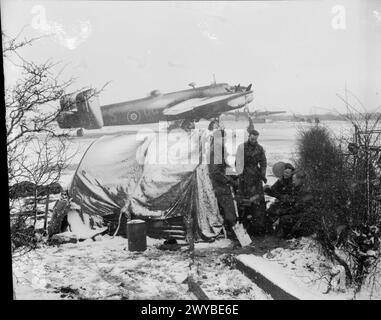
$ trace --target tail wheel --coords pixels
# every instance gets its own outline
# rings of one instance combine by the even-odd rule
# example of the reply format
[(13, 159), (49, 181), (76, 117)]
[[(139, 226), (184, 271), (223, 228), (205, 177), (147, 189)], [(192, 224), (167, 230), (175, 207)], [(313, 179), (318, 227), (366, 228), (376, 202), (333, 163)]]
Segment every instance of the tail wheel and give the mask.
[(78, 137), (82, 137), (84, 135), (84, 131), (83, 128), (79, 128), (81, 129), (78, 129), (76, 133)]

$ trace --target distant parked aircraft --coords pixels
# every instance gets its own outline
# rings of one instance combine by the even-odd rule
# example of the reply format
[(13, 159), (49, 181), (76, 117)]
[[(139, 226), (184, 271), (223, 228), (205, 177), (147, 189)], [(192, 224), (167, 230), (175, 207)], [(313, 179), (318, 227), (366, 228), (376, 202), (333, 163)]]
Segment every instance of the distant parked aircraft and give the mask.
[(277, 114), (286, 113), (286, 111), (259, 111), (261, 110), (250, 111), (248, 107), (246, 106), (241, 110), (236, 110), (225, 113), (231, 115), (235, 115), (237, 121), (240, 116), (250, 117), (254, 122), (265, 122), (265, 117), (266, 117), (273, 114)]
[(182, 119), (186, 119), (198, 122), (201, 118), (206, 119), (215, 118), (225, 112), (246, 106), (253, 100), (253, 93), (251, 89), (251, 84), (247, 87), (238, 86), (232, 86), (225, 83), (211, 85), (197, 88), (194, 83), (190, 83), (191, 89), (163, 94), (156, 90), (152, 91), (148, 97), (140, 99), (100, 106), (98, 98), (91, 89), (75, 94), (64, 95), (60, 101), (61, 113), (57, 121), (60, 128), (74, 128), (97, 129), (107, 126), (149, 123), (155, 123), (159, 121), (169, 121)]
[(297, 116), (294, 112), (293, 114), (292, 112), (293, 116), (291, 121), (298, 122), (304, 122), (307, 120), (303, 117)]

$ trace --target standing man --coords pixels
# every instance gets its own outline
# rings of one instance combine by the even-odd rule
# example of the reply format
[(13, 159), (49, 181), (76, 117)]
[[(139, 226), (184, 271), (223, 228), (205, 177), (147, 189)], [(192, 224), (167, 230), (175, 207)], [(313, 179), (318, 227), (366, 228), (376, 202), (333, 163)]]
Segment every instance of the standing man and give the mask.
[(239, 177), (239, 190), (240, 198), (244, 200), (245, 205), (244, 208), (243, 217), (248, 227), (248, 231), (252, 233), (260, 234), (264, 232), (264, 222), (266, 206), (262, 182), (267, 183), (266, 174), (267, 161), (264, 149), (258, 142), (259, 132), (250, 126), (248, 129), (249, 136), (247, 141), (238, 146), (236, 157), (236, 170)]
[(218, 120), (214, 120), (209, 124), (208, 129), (210, 132), (209, 148), (210, 152), (209, 155), (210, 156), (208, 164), (209, 174), (218, 203), (220, 211), (223, 217), (227, 228), (227, 233), (232, 233), (231, 229), (236, 221), (235, 209), (233, 200), (230, 189), (230, 185), (234, 183), (230, 177), (226, 173), (226, 169), (227, 165), (225, 159), (225, 133)]

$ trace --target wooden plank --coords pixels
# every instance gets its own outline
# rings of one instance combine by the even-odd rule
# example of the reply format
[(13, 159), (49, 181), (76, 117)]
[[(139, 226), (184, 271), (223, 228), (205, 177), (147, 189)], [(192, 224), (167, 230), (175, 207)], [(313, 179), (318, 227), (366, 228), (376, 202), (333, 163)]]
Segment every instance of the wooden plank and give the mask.
[(274, 299), (283, 300), (325, 300), (327, 297), (319, 293), (311, 291), (311, 289), (300, 282), (298, 282), (293, 279), (285, 272), (283, 268), (273, 261), (268, 260), (262, 257), (250, 254), (242, 254), (235, 257), (237, 268), (250, 278), (255, 283), (262, 289), (270, 294)]
[(193, 293), (197, 298), (199, 300), (209, 300), (208, 296), (205, 293), (202, 289), (193, 278), (192, 276), (188, 276), (187, 280), (188, 286), (189, 291)]
[(276, 300), (299, 300), (298, 298), (290, 294), (273, 283), (260, 273), (244, 264), (239, 260), (235, 259), (237, 269), (243, 273), (256, 284), (256, 285), (269, 294)]

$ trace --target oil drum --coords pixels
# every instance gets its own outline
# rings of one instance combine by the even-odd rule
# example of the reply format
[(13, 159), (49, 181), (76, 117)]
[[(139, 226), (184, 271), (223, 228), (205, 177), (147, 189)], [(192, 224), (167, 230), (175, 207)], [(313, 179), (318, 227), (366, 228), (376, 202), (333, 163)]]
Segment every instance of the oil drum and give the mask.
[(131, 220), (127, 222), (126, 233), (127, 233), (128, 241), (128, 250), (131, 251), (145, 251), (147, 247), (146, 234), (146, 225), (145, 221), (136, 219), (137, 220)]

